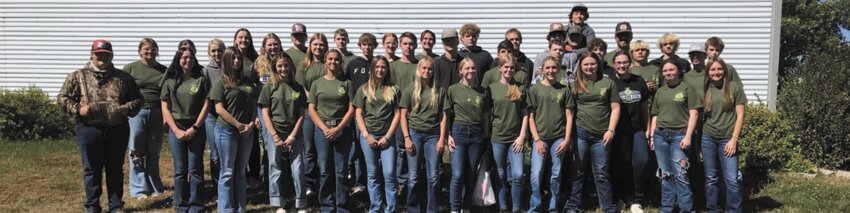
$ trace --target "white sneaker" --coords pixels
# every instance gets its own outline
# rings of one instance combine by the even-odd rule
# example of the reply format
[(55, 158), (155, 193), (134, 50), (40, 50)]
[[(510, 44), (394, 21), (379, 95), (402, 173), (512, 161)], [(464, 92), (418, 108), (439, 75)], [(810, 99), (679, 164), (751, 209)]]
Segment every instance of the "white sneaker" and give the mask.
[(312, 196), (315, 192), (312, 190), (311, 189), (307, 189), (305, 193), (306, 196), (308, 197)]
[(282, 208), (278, 208), (276, 212), (277, 213), (287, 213), (287, 211)]
[(298, 210), (298, 213), (307, 213), (307, 210), (305, 210), (301, 209), (303, 210)]
[(639, 204), (632, 204), (630, 208), (630, 211), (633, 213), (643, 213), (644, 211), (642, 210), (642, 206)]
[(353, 194), (357, 194), (365, 190), (366, 189), (365, 187), (361, 185), (356, 185), (358, 186), (353, 187), (352, 192)]

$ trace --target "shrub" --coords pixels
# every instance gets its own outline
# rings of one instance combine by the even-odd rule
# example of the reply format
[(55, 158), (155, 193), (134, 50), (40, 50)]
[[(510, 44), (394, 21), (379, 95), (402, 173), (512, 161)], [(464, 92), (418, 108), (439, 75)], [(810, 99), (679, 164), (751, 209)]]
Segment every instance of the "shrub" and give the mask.
[(850, 52), (850, 46), (843, 45), (809, 55), (796, 74), (787, 77), (778, 97), (777, 105), (781, 114), (786, 120), (793, 121), (793, 127), (799, 132), (802, 141), (801, 146), (804, 155), (819, 166), (834, 169), (850, 169), (850, 129), (848, 125), (850, 121), (850, 60), (846, 60)]
[(779, 113), (771, 111), (764, 105), (756, 104), (751, 104), (746, 107), (745, 118), (739, 142), (739, 150), (741, 151), (740, 162), (745, 170), (781, 170), (806, 171), (812, 168), (812, 164), (802, 156), (799, 144), (801, 140), (800, 134), (795, 131), (791, 122), (780, 118)]
[(33, 86), (13, 91), (5, 90), (0, 91), (0, 134), (0, 138), (10, 140), (27, 140), (50, 139), (69, 137), (73, 129), (73, 120), (63, 112), (47, 94), (39, 88)]

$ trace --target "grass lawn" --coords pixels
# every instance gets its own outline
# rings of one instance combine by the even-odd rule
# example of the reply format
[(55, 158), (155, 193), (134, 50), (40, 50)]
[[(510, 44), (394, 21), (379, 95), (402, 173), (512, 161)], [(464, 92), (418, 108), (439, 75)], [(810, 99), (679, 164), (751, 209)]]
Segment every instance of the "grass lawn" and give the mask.
[[(49, 142), (0, 142), (0, 212), (68, 212), (83, 211), (82, 204), (84, 198), (81, 162), (76, 142), (71, 141), (53, 141)], [(774, 173), (766, 176), (759, 186), (755, 188), (744, 203), (746, 210), (753, 211), (786, 212), (850, 212), (850, 180), (824, 176), (809, 178), (797, 174), (785, 173)], [(167, 191), (164, 195), (139, 202), (128, 197), (125, 166), (125, 209), (132, 211), (159, 212), (173, 212), (169, 205), (173, 181), (172, 176), (173, 168), (171, 155), (164, 145), (161, 160), (161, 176)], [(248, 208), (250, 212), (270, 212), (275, 210), (266, 204), (257, 204), (265, 199), (261, 197), (253, 196)], [(214, 202), (207, 203), (208, 209), (215, 209)], [(101, 206), (106, 207), (105, 190)], [(657, 209), (647, 208), (648, 212), (657, 212)], [(209, 180), (208, 170), (205, 178)]]

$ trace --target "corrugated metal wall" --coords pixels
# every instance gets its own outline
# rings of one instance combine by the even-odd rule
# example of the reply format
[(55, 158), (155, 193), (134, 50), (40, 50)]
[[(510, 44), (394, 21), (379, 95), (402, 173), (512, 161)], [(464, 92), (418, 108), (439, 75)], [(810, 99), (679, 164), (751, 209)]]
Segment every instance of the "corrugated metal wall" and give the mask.
[[(335, 29), (346, 28), (353, 39), (368, 31), (380, 37), (383, 33), (411, 31), (417, 34), (426, 28), (438, 33), (445, 27), (459, 27), (465, 23), (477, 23), (483, 29), (479, 44), (494, 53), (496, 45), (508, 28), (515, 27), (522, 31), (524, 39), (522, 50), (532, 57), (544, 49), (548, 24), (557, 21), (566, 23), (573, 1), (548, 0), (516, 1), (512, 0), (484, 1), (480, 0), (382, 1), (353, 0), (349, 1), (314, 0), (310, 1), (223, 1), (217, 0), (169, 1), (165, 0), (84, 1), (8, 0), (0, 5), (0, 88), (13, 89), (33, 85), (40, 87), (55, 96), (66, 74), (86, 63), (91, 40), (103, 37), (112, 41), (115, 49), (115, 63), (118, 68), (138, 59), (137, 46), (141, 37), (151, 37), (158, 41), (160, 48), (160, 61), (167, 64), (176, 48), (177, 42), (183, 39), (193, 39), (200, 50), (199, 58), (202, 64), (207, 64), (206, 50), (207, 42), (213, 38), (220, 38), (230, 45), (236, 28), (247, 27), (253, 32), (255, 47), (259, 47), (265, 33), (273, 32), (282, 38), (284, 48), (290, 48), (289, 35), (291, 23), (300, 22), (306, 25), (309, 33), (322, 32), (331, 38)], [(763, 100), (768, 100), (769, 70), (771, 43), (772, 28), (772, 19), (774, 0), (730, 1), (658, 0), (642, 1), (588, 0), (583, 2), (590, 8), (589, 24), (594, 27), (598, 36), (609, 42), (609, 50), (615, 48), (613, 41), (614, 24), (621, 21), (631, 21), (635, 39), (648, 40), (653, 47), (651, 58), (659, 57), (655, 42), (662, 33), (673, 32), (680, 36), (682, 44), (678, 54), (686, 58), (687, 47), (693, 43), (703, 43), (710, 35), (723, 37), (727, 47), (723, 54), (725, 59), (737, 67), (751, 101), (756, 101), (756, 94)], [(355, 41), (348, 48), (359, 54)], [(439, 41), (434, 51), (442, 53)]]

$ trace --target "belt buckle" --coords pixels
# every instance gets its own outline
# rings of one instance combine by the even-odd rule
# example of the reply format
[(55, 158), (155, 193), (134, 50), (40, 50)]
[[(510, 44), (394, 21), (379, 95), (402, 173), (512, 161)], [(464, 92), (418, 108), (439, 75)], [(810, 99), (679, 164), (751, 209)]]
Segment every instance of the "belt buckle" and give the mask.
[(328, 126), (335, 126), (339, 123), (338, 122), (337, 120), (327, 120), (329, 121), (324, 121), (325, 125)]

